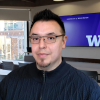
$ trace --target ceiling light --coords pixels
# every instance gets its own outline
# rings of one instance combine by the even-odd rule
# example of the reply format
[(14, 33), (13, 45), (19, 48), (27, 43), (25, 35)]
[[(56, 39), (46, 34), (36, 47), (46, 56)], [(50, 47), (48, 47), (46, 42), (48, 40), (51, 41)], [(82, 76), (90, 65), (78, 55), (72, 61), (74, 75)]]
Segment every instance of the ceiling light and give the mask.
[(55, 1), (65, 1), (63, 0), (52, 0)]

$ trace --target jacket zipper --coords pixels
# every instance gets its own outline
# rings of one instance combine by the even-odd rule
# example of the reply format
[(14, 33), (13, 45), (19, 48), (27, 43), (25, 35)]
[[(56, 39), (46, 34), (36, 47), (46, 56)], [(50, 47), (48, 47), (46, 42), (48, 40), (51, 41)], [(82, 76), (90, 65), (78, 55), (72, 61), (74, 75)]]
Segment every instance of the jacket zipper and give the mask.
[(45, 71), (43, 71), (43, 75), (44, 83), (45, 85)]
[[(45, 71), (43, 71), (43, 87), (45, 83)], [(42, 94), (41, 92), (40, 100), (42, 99)]]

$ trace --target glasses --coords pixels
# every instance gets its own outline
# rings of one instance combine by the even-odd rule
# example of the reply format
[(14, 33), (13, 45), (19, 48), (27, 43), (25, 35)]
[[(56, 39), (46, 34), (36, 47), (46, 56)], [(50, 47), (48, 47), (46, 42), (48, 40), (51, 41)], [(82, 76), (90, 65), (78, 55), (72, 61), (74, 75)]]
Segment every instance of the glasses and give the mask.
[(41, 38), (43, 38), (44, 42), (47, 43), (52, 43), (56, 42), (56, 38), (61, 36), (65, 36), (64, 35), (60, 35), (56, 36), (54, 35), (51, 35), (47, 36), (29, 36), (30, 40), (30, 41), (32, 44), (36, 44), (40, 42)]

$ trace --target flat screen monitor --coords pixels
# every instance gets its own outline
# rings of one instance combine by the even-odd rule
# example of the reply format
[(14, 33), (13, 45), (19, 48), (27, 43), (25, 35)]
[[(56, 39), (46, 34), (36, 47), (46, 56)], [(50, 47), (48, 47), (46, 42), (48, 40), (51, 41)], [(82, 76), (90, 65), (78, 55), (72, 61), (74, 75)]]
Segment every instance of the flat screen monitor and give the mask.
[(79, 47), (100, 47), (100, 13), (92, 13), (90, 14), (84, 14), (76, 15), (64, 16), (60, 16), (60, 17), (64, 23), (66, 33), (65, 34), (67, 35), (67, 39), (66, 46)]

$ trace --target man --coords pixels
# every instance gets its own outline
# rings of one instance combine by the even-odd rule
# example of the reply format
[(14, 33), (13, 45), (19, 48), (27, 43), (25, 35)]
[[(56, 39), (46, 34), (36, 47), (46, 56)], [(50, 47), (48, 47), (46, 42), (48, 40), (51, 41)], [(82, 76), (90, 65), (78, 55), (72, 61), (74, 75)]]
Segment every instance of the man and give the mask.
[(30, 32), (30, 40), (32, 47), (32, 53), (36, 61), (36, 62), (25, 66), (15, 70), (12, 72), (1, 82), (0, 87), (0, 100), (100, 100), (100, 89), (96, 82), (78, 70), (74, 68), (65, 62), (65, 61), (61, 56), (62, 49), (64, 49), (66, 44), (67, 36), (65, 36), (65, 31), (63, 23), (59, 17), (59, 16), (46, 9), (36, 14), (33, 20)]

